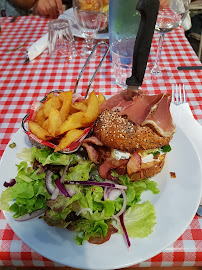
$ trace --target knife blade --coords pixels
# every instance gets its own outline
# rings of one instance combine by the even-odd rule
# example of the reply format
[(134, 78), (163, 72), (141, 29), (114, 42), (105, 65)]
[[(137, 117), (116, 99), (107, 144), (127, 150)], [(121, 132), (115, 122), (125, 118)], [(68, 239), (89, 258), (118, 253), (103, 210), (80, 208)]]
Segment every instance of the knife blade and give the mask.
[(15, 16), (11, 19), (10, 23), (12, 23), (16, 21), (18, 17), (19, 16)]
[(176, 70), (202, 70), (202, 66), (180, 66), (176, 68), (178, 69)]
[(158, 14), (159, 6), (159, 0), (139, 0), (137, 4), (136, 8), (140, 13), (141, 19), (134, 46), (133, 56), (132, 73), (131, 77), (127, 78), (126, 81), (127, 87), (126, 98), (129, 99), (133, 96), (134, 92), (138, 91), (139, 87), (141, 86), (143, 81), (146, 68), (149, 55), (153, 37), (156, 22)]

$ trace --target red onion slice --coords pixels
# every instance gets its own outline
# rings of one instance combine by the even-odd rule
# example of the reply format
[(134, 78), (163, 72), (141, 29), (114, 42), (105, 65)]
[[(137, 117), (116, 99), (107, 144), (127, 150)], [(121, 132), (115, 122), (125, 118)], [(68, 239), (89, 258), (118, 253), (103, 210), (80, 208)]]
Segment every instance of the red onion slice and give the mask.
[(127, 231), (124, 223), (124, 214), (123, 212), (120, 216), (120, 223), (122, 227), (126, 240), (128, 247), (129, 249), (131, 245)]
[(52, 195), (51, 196), (51, 200), (55, 200), (58, 196), (60, 191), (58, 191), (60, 190), (56, 187)]
[(55, 184), (59, 191), (66, 197), (71, 197), (67, 190), (66, 190), (64, 186), (61, 182), (59, 178), (56, 178), (55, 180)]
[(33, 212), (30, 214), (26, 214), (15, 219), (15, 220), (20, 222), (21, 221), (27, 221), (34, 218), (39, 216), (43, 214), (46, 210), (47, 209), (39, 209), (41, 210), (37, 210)]
[(69, 166), (70, 162), (71, 164), (72, 158), (71, 160), (70, 158), (69, 163), (68, 165), (66, 165), (61, 178), (60, 181), (62, 183), (63, 183), (65, 175)]
[(49, 194), (53, 194), (53, 193), (55, 189), (55, 188), (52, 183), (52, 178), (53, 172), (49, 170), (46, 172), (45, 180), (46, 188)]
[(121, 209), (115, 216), (118, 217), (120, 216), (125, 212), (127, 203), (127, 198), (126, 194), (124, 190), (121, 190), (121, 192), (123, 196), (123, 205)]
[(125, 186), (113, 183), (105, 182), (88, 181), (65, 181), (64, 184), (82, 185), (90, 185), (95, 186), (110, 187), (119, 189), (123, 190), (128, 188)]
[(116, 220), (117, 224), (121, 223), (120, 222), (120, 221), (119, 217), (118, 217), (114, 215), (112, 215), (112, 218)]
[(112, 201), (116, 200), (122, 193), (123, 192), (119, 189), (115, 188), (111, 188), (108, 193), (108, 199)]
[(12, 179), (8, 182), (5, 181), (4, 183), (4, 187), (7, 187), (5, 188), (10, 187), (11, 187), (15, 185), (16, 184), (16, 180), (14, 179)]
[[(64, 179), (66, 173), (70, 163), (71, 163), (72, 159), (70, 159), (69, 162), (68, 166), (67, 164), (63, 172), (63, 174), (60, 180), (59, 178), (58, 178), (62, 185), (62, 182), (63, 184)], [(60, 191), (57, 186), (56, 187), (51, 197), (51, 200), (55, 200), (59, 194)], [(58, 183), (61, 187), (63, 191), (63, 187), (65, 189), (63, 186), (63, 185), (62, 186)], [(71, 196), (66, 196), (69, 197)]]
[(104, 191), (103, 195), (104, 201), (108, 199), (108, 188), (106, 187), (104, 187)]
[(70, 196), (71, 197), (75, 195), (76, 193), (72, 188), (68, 188), (66, 189)]
[(93, 214), (92, 209), (88, 208), (83, 208), (76, 212), (76, 215), (79, 216), (82, 212), (87, 211), (92, 215)]

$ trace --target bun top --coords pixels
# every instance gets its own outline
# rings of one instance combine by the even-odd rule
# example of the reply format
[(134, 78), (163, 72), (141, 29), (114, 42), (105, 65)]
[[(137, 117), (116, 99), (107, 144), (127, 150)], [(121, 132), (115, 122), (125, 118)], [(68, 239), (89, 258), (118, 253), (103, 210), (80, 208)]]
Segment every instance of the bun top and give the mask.
[(94, 135), (100, 140), (103, 145), (122, 151), (133, 153), (137, 150), (147, 150), (152, 149), (159, 148), (165, 145), (168, 145), (172, 137), (172, 135), (169, 137), (164, 137), (159, 133), (156, 130), (151, 124), (148, 124), (143, 126), (134, 124), (133, 122), (129, 120), (127, 116), (123, 116), (116, 112), (112, 111), (106, 109), (100, 113), (95, 123), (94, 130)]

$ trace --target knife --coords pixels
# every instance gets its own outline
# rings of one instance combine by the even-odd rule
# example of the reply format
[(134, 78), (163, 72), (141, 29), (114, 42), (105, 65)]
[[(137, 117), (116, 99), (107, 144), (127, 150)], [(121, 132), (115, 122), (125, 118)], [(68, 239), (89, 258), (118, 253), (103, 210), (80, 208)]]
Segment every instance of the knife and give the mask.
[(15, 16), (11, 19), (10, 23), (12, 23), (16, 21), (18, 17), (19, 16)]
[(176, 70), (202, 70), (202, 66), (180, 66), (176, 68), (178, 69)]
[(139, 0), (137, 4), (136, 8), (140, 13), (141, 19), (134, 46), (133, 56), (132, 73), (131, 77), (126, 79), (127, 89), (126, 98), (128, 99), (132, 98), (133, 94), (138, 90), (139, 86), (141, 86), (143, 81), (146, 68), (149, 55), (153, 37), (156, 22), (158, 14), (159, 6), (159, 0)]

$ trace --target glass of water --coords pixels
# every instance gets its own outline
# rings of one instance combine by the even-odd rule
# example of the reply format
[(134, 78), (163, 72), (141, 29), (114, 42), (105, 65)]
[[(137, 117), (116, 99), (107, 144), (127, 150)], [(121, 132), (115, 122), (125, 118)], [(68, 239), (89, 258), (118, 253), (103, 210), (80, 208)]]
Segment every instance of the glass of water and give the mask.
[(111, 56), (114, 73), (117, 85), (124, 89), (126, 88), (126, 79), (131, 76), (132, 72), (133, 54), (135, 39), (133, 38), (123, 38), (121, 39), (113, 42), (110, 47)]
[(190, 0), (160, 0), (160, 7), (156, 23), (155, 30), (160, 33), (157, 52), (155, 63), (154, 66), (151, 71), (152, 81), (156, 81), (158, 83), (162, 83), (168, 80), (172, 77), (172, 73), (167, 69), (161, 69), (160, 67), (160, 63), (161, 55), (165, 34), (180, 26), (185, 18), (189, 10)]
[(93, 48), (94, 44), (94, 40), (99, 29), (101, 22), (103, 11), (103, 9), (102, 0), (84, 1), (86, 0), (73, 0), (73, 5), (74, 15), (77, 23), (80, 29), (82, 35), (86, 42), (86, 48), (80, 53), (83, 55), (88, 57), (90, 54)]

